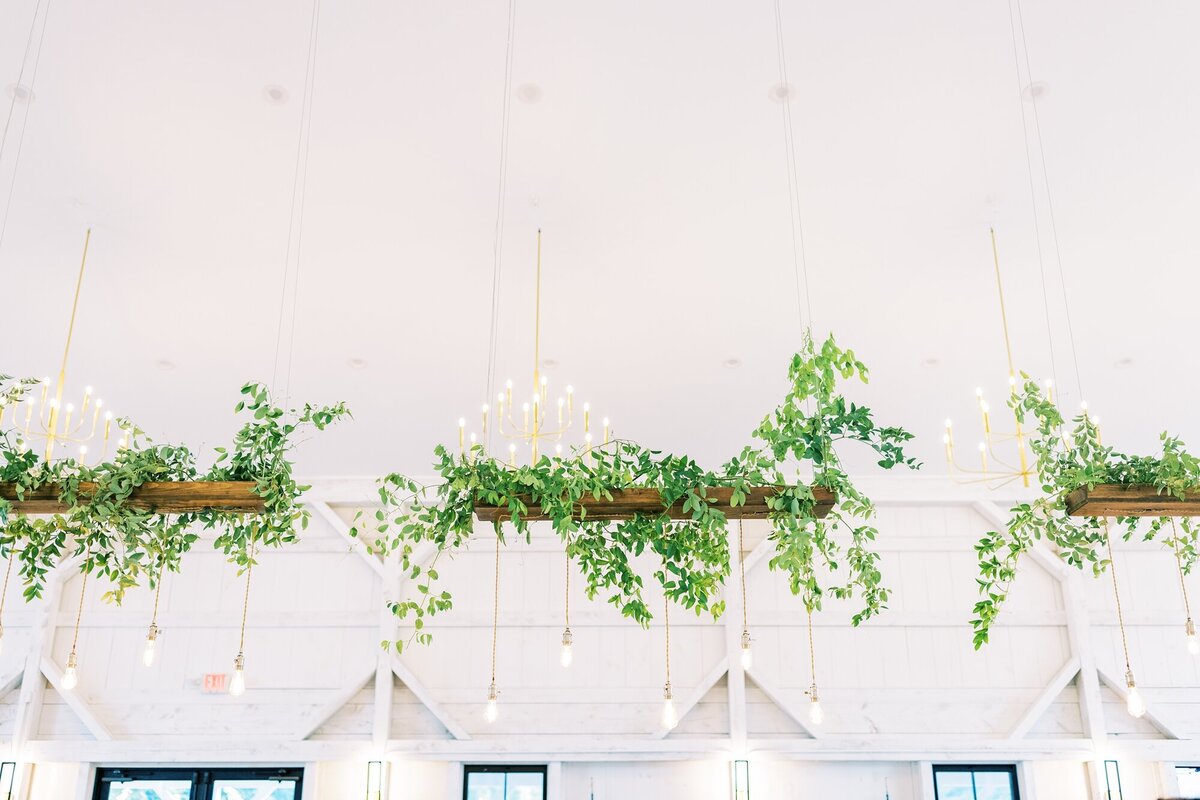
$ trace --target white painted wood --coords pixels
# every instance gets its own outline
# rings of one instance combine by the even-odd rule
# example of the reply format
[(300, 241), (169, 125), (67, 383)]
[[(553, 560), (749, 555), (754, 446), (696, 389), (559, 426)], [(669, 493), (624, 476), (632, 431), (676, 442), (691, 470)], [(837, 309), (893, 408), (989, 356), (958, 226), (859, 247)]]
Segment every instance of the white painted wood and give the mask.
[(397, 657), (393, 655), (390, 659), (391, 669), (400, 680), (426, 707), (443, 725), (455, 739), (465, 741), (471, 738), (465, 729), (442, 708), (411, 670)]
[(562, 761), (552, 761), (547, 764), (547, 796), (546, 800), (563, 800)]
[(114, 738), (108, 727), (95, 713), (87, 701), (80, 696), (79, 687), (73, 690), (65, 690), (62, 685), (62, 671), (48, 658), (43, 658), (41, 662), (41, 672), (58, 693), (63, 700), (79, 718), (86, 728), (97, 740), (108, 741)]
[(1025, 761), (1020, 761), (1016, 763), (1017, 773), (1018, 790), (1021, 800), (1038, 800), (1038, 793), (1037, 784), (1031, 762)]
[[(1146, 702), (1146, 712), (1143, 718), (1164, 735), (1172, 739), (1186, 739), (1190, 738), (1173, 725), (1166, 722), (1152, 703)], [(1109, 674), (1104, 670), (1098, 670), (1099, 680), (1118, 696), (1124, 704), (1127, 700), (1129, 693), (1123, 681)]]
[(1079, 659), (1073, 655), (1055, 675), (1013, 727), (1008, 734), (1010, 739), (1018, 739), (1023, 737), (1029, 732), (1050, 706), (1066, 687), (1079, 674)]
[[(677, 704), (677, 711), (678, 719), (682, 721), (685, 716), (695, 708), (721, 678), (725, 676), (729, 669), (729, 661), (727, 655), (719, 661), (699, 683), (696, 687), (689, 691), (681, 703)], [(671, 729), (661, 729), (652, 734), (652, 738), (663, 739), (671, 733)]]
[(380, 577), (385, 577), (385, 569), (381, 560), (367, 551), (366, 545), (358, 538), (350, 533), (351, 528), (326, 502), (315, 500), (304, 503), (315, 515), (321, 519), (346, 543), (351, 551), (361, 556), (363, 561)]
[(916, 761), (912, 766), (913, 770), (913, 780), (918, 800), (936, 800), (936, 794), (931, 761)]
[(728, 533), (729, 551), (731, 555), (730, 580), (725, 589), (726, 613), (724, 620), (727, 673), (727, 698), (730, 735), (735, 751), (743, 747), (747, 736), (746, 684), (741, 658), (741, 648), (742, 622), (745, 617), (748, 626), (749, 620), (744, 611), (744, 600), (738, 578), (742, 568), (744, 555), (741, 551), (736, 526), (741, 523), (733, 523)]
[(336, 694), (327, 704), (316, 709), (306, 721), (304, 727), (297, 736), (297, 740), (305, 740), (314, 734), (324, 725), (356, 695), (360, 692), (364, 685), (375, 677), (376, 667), (372, 664), (368, 669)]
[(806, 733), (814, 739), (822, 738), (823, 732), (810, 724), (806, 714), (796, 709), (788, 702), (784, 700), (780, 692), (772, 687), (756, 670), (752, 669), (746, 673), (748, 679), (754, 683), (769, 699)]

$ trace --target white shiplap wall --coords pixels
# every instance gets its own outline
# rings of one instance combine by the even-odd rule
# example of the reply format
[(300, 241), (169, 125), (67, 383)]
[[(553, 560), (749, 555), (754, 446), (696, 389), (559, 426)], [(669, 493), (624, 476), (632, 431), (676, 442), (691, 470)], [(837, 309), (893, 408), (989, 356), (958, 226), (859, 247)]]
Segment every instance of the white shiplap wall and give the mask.
[[(1028, 794), (1048, 798), (1083, 796), (1089, 758), (1118, 757), (1147, 798), (1166, 791), (1157, 764), (1200, 760), (1200, 667), (1182, 648), (1182, 606), (1171, 554), (1151, 544), (1121, 544), (1117, 557), (1135, 669), (1159, 726), (1128, 718), (1116, 693), (1100, 686), (1104, 741), (1094, 742), (1080, 705), (1082, 676), (1069, 682), (1016, 740), (1009, 736), (1065, 665), (1079, 657), (1118, 679), (1123, 671), (1109, 581), (1082, 577), (1085, 635), (1072, 648), (1071, 605), (1052, 564), (1028, 559), (990, 646), (972, 650), (968, 621), (975, 596), (973, 542), (990, 525), (987, 493), (928, 480), (878, 484), (880, 541), (887, 583), (895, 590), (889, 613), (855, 630), (848, 624), (852, 606), (835, 602), (815, 618), (817, 670), (828, 721), (814, 740), (802, 725), (809, 676), (804, 610), (762, 558), (748, 573), (749, 620), (756, 640), (754, 668), (744, 678), (735, 658), (727, 676), (722, 668), (731, 639), (725, 624), (675, 608), (672, 613), (672, 681), (680, 704), (696, 703), (673, 733), (657, 739), (663, 670), (662, 625), (643, 631), (600, 600), (587, 601), (578, 578), (571, 583), (576, 662), (569, 671), (558, 666), (565, 580), (562, 548), (545, 530), (503, 552), (497, 677), (502, 701), (500, 721), (489, 727), (480, 716), (488, 675), (494, 550), (485, 526), (468, 552), (438, 566), (457, 608), (436, 621), (434, 646), (407, 651), (391, 686), (374, 678), (384, 595), (381, 573), (345, 542), (337, 522), (370, 488), (353, 482), (318, 482), (312, 501), (334, 501), (335, 514), (318, 514), (299, 547), (264, 554), (253, 576), (247, 643), (248, 693), (239, 699), (201, 694), (198, 681), (205, 672), (227, 672), (236, 651), (243, 585), (221, 555), (202, 548), (187, 557), (183, 574), (169, 576), (162, 595), (160, 657), (152, 669), (141, 667), (140, 652), (153, 598), (147, 590), (132, 592), (121, 609), (99, 602), (104, 587), (89, 581), (79, 642), (80, 682), (69, 703), (52, 687), (18, 687), (0, 701), (0, 735), (13, 739), (18, 713), (36, 715), (18, 758), (39, 764), (24, 781), (39, 799), (49, 781), (87, 783), (77, 764), (272, 762), (319, 764), (309, 797), (357, 797), (344, 786), (360, 779), (366, 759), (388, 754), (397, 797), (453, 795), (459, 762), (509, 760), (565, 763), (556, 778), (564, 797), (586, 797), (593, 780), (601, 797), (646, 796), (651, 785), (697, 787), (679, 797), (728, 797), (728, 759), (748, 752), (758, 787), (839, 787), (841, 797), (881, 797), (884, 775), (895, 800), (923, 797), (922, 762), (946, 760), (1028, 760)], [(41, 604), (24, 607), (14, 586), (8, 599), (0, 679), (23, 671)], [(51, 604), (50, 672), (67, 658), (82, 579), (74, 575)], [(748, 552), (764, 538), (766, 524), (750, 523), (746, 531)], [(648, 589), (652, 609), (661, 607), (661, 596)]]

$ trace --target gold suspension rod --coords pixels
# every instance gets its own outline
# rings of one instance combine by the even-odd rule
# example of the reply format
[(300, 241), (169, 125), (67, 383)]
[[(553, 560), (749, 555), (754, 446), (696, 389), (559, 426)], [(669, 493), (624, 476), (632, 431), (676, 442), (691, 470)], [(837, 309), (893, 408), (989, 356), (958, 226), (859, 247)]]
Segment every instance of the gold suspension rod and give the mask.
[(91, 228), (87, 228), (84, 246), (73, 301), (66, 343), (57, 382), (54, 407), (50, 410), (45, 458), (48, 462), (52, 459), (57, 436), (58, 416), (63, 399), (66, 369), (72, 340), (78, 305), (90, 241)]

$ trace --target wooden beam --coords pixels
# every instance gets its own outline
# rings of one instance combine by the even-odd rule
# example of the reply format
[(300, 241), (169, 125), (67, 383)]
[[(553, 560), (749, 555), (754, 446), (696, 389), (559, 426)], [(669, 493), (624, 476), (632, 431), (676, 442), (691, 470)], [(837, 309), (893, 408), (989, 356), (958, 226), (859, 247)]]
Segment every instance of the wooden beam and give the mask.
[(782, 711), (791, 719), (807, 734), (813, 739), (820, 739), (823, 733), (820, 729), (811, 725), (805, 715), (800, 713), (787, 702), (779, 691), (773, 688), (755, 673), (747, 670), (746, 677), (753, 683)]
[[(253, 492), (257, 484), (251, 481), (239, 482), (209, 481), (179, 481), (175, 482), (147, 482), (135, 488), (127, 501), (128, 507), (163, 514), (193, 512), (211, 509), (236, 513), (262, 513), (265, 509), (264, 500)], [(11, 483), (0, 483), (0, 498), (11, 502), (17, 514), (52, 514), (69, 512), (70, 508), (59, 500), (60, 487), (52, 483), (24, 493), (24, 498), (18, 497), (16, 486)], [(85, 499), (96, 492), (96, 483), (84, 482), (79, 485), (78, 494)]]
[(439, 721), (456, 740), (465, 741), (471, 738), (467, 731), (442, 708), (406, 665), (393, 655), (390, 657), (392, 669), (396, 676)]
[[(703, 698), (729, 670), (729, 658), (724, 656), (690, 693), (679, 706), (677, 712), (677, 719), (680, 721), (701, 702)], [(656, 739), (663, 739), (669, 735), (672, 729), (661, 728), (650, 737)]]
[(99, 741), (110, 741), (115, 738), (106, 725), (97, 717), (88, 703), (81, 697), (76, 689), (67, 690), (62, 687), (62, 673), (57, 666), (48, 658), (42, 658), (41, 663), (41, 672), (94, 737)]
[[(586, 496), (580, 499), (579, 508), (585, 510), (587, 520), (627, 520), (637, 515), (657, 516), (665, 512), (673, 519), (684, 520), (693, 518), (691, 512), (684, 512), (682, 499), (667, 508), (663, 504), (662, 497), (658, 489), (644, 488), (613, 490), (611, 499)], [(706, 498), (710, 504), (717, 507), (730, 519), (767, 519), (773, 512), (768, 508), (767, 499), (779, 493), (784, 487), (748, 487), (744, 505), (730, 506), (733, 489), (726, 487), (711, 487), (706, 490)], [(510, 519), (511, 514), (507, 506), (480, 504), (476, 505), (475, 512), (478, 520), (491, 522)], [(819, 518), (826, 516), (836, 502), (835, 494), (826, 489), (815, 486), (812, 490), (816, 503), (814, 515)], [(533, 505), (531, 496), (523, 496), (522, 500), (528, 508), (523, 518), (530, 521), (542, 521), (550, 519), (538, 505)]]
[(1009, 739), (1022, 739), (1032, 728), (1071, 681), (1079, 674), (1080, 662), (1077, 657), (1072, 656), (1055, 675), (1039, 694), (1032, 705), (1025, 711), (1009, 733)]
[[(1153, 711), (1147, 702), (1146, 706), (1147, 710), (1143, 718), (1167, 738), (1178, 740), (1188, 739), (1189, 737), (1177, 731)], [(1128, 697), (1128, 691), (1123, 681), (1119, 681), (1102, 669), (1097, 669), (1099, 680), (1106, 685), (1126, 703)]]
[(329, 702), (317, 709), (305, 723), (304, 728), (295, 739), (300, 741), (305, 740), (313, 735), (353, 698), (359, 693), (369, 680), (375, 676), (375, 665), (371, 665), (365, 674), (361, 674), (353, 681), (335, 695)]
[(1159, 517), (1185, 517), (1200, 516), (1200, 491), (1188, 491), (1182, 499), (1161, 491), (1151, 484), (1099, 484), (1092, 488), (1082, 487), (1070, 493), (1066, 498), (1067, 513), (1072, 516), (1095, 517), (1123, 517), (1136, 516)]
[(350, 551), (360, 556), (369, 568), (382, 578), (386, 578), (384, 567), (380, 559), (368, 551), (366, 544), (359, 538), (350, 534), (351, 526), (344, 521), (327, 503), (320, 501), (312, 501), (305, 504), (321, 519), (349, 546)]

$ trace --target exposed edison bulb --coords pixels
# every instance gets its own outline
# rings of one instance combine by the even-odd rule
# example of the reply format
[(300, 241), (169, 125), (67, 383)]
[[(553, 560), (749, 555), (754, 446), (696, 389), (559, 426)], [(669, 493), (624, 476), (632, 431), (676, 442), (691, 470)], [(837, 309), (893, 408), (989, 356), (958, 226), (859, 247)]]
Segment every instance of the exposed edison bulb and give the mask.
[(678, 722), (678, 718), (674, 702), (670, 684), (668, 682), (664, 688), (664, 700), (662, 709), (661, 722), (664, 729), (671, 730), (677, 726)]
[(748, 630), (744, 629), (741, 638), (741, 663), (743, 670), (748, 670), (752, 668), (753, 664), (752, 641)]
[(78, 685), (77, 667), (77, 658), (76, 654), (73, 650), (68, 658), (61, 682), (62, 689), (66, 691), (71, 691)]
[(573, 661), (573, 636), (569, 627), (564, 629), (561, 645), (560, 662), (562, 667), (566, 668), (570, 667)]
[(485, 708), (484, 715), (485, 721), (489, 723), (494, 723), (498, 717), (498, 693), (493, 682), (489, 688), (487, 703)]
[(244, 694), (246, 688), (244, 666), (245, 661), (244, 654), (240, 652), (235, 659), (235, 669), (230, 683), (229, 692), (231, 696), (238, 697)]
[(809, 713), (809, 720), (814, 725), (819, 725), (823, 724), (825, 717), (819, 698), (818, 690), (815, 683), (811, 685), (808, 693), (810, 702)]
[[(1188, 653), (1193, 656), (1200, 655), (1200, 640), (1197, 636), (1196, 626), (1192, 619), (1188, 618), (1186, 625), (1186, 645)], [(0, 629), (0, 636), (2, 636), (2, 629)]]
[(151, 667), (155, 659), (156, 651), (156, 642), (159, 632), (158, 626), (153, 622), (149, 628), (143, 653), (143, 664), (147, 667)]
[(1140, 718), (1145, 715), (1147, 709), (1138, 689), (1131, 670), (1126, 673), (1127, 693), (1127, 701), (1126, 705), (1128, 714), (1136, 718)]

